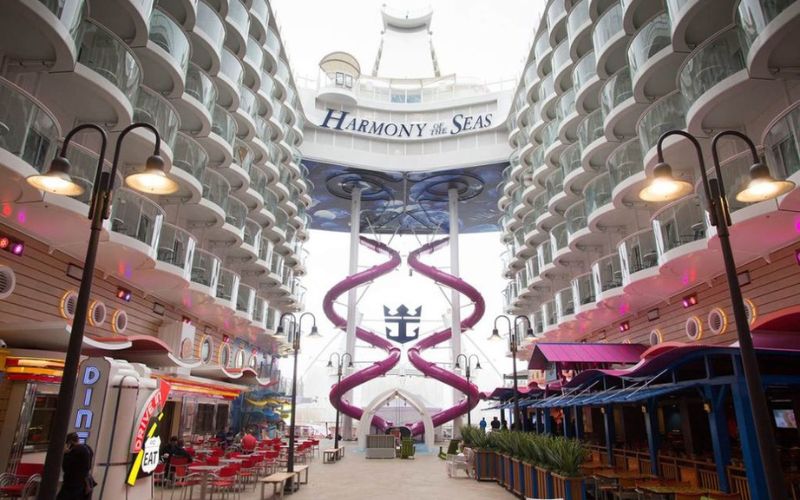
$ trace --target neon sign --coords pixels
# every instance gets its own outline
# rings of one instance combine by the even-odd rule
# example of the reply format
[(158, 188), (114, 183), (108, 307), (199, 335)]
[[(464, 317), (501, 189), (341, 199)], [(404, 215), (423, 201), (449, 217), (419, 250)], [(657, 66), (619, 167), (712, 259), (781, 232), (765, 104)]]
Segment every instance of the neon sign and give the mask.
[(96, 448), (97, 438), (96, 430), (99, 426), (106, 395), (110, 368), (110, 362), (103, 358), (90, 358), (85, 360), (79, 373), (78, 385), (73, 404), (75, 410), (72, 425), (73, 429), (78, 435), (80, 440), (93, 448)]

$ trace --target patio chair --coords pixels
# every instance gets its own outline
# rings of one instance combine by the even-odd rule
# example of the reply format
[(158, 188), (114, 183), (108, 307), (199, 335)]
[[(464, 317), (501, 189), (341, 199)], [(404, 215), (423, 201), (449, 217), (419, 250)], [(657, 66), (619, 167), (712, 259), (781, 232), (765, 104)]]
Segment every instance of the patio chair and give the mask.
[(218, 474), (214, 475), (209, 483), (209, 487), (212, 498), (214, 493), (223, 493), (223, 498), (227, 497), (227, 493), (237, 494), (237, 468), (232, 466), (221, 469)]
[(173, 471), (173, 475), (170, 481), (172, 487), (172, 491), (170, 496), (170, 500), (174, 498), (175, 493), (177, 488), (181, 489), (179, 499), (183, 500), (188, 489), (189, 494), (188, 498), (192, 499), (193, 487), (200, 484), (200, 478), (199, 474), (189, 472), (187, 465), (177, 465), (171, 467)]
[(401, 442), (400, 458), (403, 459), (413, 458), (415, 454), (415, 447), (414, 440), (410, 438), (403, 438)]
[[(37, 473), (26, 477), (9, 474), (15, 478), (14, 482), (10, 484), (4, 484), (0, 489), (0, 498), (21, 498), (19, 499), (35, 498), (38, 493), (39, 486), (41, 482), (41, 475)], [(0, 476), (4, 476), (9, 473), (5, 473)]]
[(466, 447), (463, 454), (453, 455), (448, 455), (447, 468), (448, 477), (457, 477), (458, 470), (463, 470), (466, 474), (468, 478), (472, 477), (472, 473), (474, 458), (474, 454), (472, 450)]
[(440, 449), (439, 458), (444, 460), (448, 460), (450, 456), (458, 455), (458, 448), (461, 440), (455, 439), (451, 439), (448, 446), (447, 452), (445, 453)]

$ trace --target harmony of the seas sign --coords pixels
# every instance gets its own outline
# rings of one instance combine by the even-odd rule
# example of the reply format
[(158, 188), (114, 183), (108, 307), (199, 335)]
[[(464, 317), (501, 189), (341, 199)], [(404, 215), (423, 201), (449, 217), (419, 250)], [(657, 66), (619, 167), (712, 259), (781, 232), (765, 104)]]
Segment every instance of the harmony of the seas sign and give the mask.
[(414, 139), (455, 135), (471, 131), (475, 131), (492, 126), (492, 112), (473, 115), (461, 113), (454, 114), (449, 121), (403, 123), (379, 121), (352, 116), (351, 112), (336, 110), (329, 108), (319, 127), (340, 131), (347, 131), (379, 137), (402, 139)]

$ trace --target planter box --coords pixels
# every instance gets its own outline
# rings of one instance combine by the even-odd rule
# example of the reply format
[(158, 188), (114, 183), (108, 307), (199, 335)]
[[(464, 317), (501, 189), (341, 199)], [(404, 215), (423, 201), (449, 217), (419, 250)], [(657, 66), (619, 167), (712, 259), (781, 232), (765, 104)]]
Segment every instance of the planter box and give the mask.
[(542, 498), (538, 493), (538, 486), (536, 468), (532, 464), (522, 463), (522, 469), (523, 473), (522, 476), (524, 485), (523, 492), (525, 498)]
[(496, 452), (489, 450), (479, 450), (475, 450), (475, 463), (476, 479), (480, 481), (495, 481), (497, 476), (497, 461)]
[(517, 495), (522, 497), (524, 486), (523, 463), (519, 460), (515, 458), (510, 458), (511, 466), (511, 491)]
[(559, 498), (563, 498), (566, 500), (586, 500), (584, 477), (568, 477), (562, 476), (556, 473), (551, 473), (553, 488), (553, 496)]
[(510, 475), (510, 456), (503, 454), (498, 454), (499, 465), (498, 469), (497, 480), (498, 484), (505, 487), (506, 489), (510, 489), (511, 478)]
[(553, 491), (553, 478), (549, 470), (536, 466), (537, 481), (538, 487), (538, 496), (541, 498), (555, 498)]

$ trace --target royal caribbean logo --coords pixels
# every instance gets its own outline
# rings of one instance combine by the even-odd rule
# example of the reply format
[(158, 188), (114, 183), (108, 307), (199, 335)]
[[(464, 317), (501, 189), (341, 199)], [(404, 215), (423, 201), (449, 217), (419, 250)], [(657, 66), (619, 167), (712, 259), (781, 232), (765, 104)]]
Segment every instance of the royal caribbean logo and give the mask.
[(406, 305), (400, 305), (397, 309), (395, 314), (390, 314), (390, 307), (384, 306), (384, 313), (386, 325), (394, 323), (398, 325), (396, 331), (388, 326), (386, 328), (386, 337), (390, 340), (400, 343), (405, 343), (417, 339), (419, 335), (419, 326), (410, 331), (408, 324), (419, 324), (421, 315), (421, 306), (417, 308), (412, 315)]

